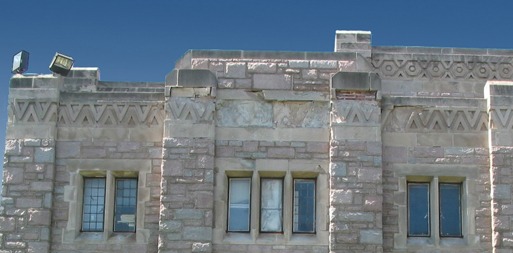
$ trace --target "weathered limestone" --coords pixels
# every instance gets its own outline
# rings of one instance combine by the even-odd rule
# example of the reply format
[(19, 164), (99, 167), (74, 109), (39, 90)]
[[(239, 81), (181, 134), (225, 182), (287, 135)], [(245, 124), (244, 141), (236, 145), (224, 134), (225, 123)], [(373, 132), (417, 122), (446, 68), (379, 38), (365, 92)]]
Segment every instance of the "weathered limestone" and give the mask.
[[(179, 77), (177, 83), (166, 83), (170, 96), (166, 97), (166, 115), (163, 140), (163, 157), (161, 171), (161, 199), (159, 223), (159, 252), (212, 252), (213, 198), (214, 170), (214, 104), (216, 80), (208, 78), (210, 71), (191, 70), (187, 72), (177, 71)], [(213, 87), (206, 92), (196, 92), (188, 94), (184, 89), (188, 89), (192, 87), (203, 89)], [(188, 78), (180, 78), (183, 73), (187, 73)], [(207, 78), (199, 80), (198, 76), (207, 76)], [(184, 131), (188, 134), (179, 133)]]
[[(16, 75), (11, 79), (0, 220), (0, 253), (59, 252), (74, 252), (247, 253), (423, 252), (452, 253), (483, 252), (512, 253), (513, 183), (511, 154), (513, 147), (511, 108), (513, 101), (513, 51), (445, 48), (391, 47), (371, 47), (371, 33), (363, 31), (336, 31), (335, 52), (290, 52), (191, 50), (183, 56), (162, 83), (100, 81), (98, 68), (74, 68), (67, 77), (48, 75), (30, 76)], [(410, 231), (410, 184), (423, 184), (428, 194), (426, 221), (429, 233), (418, 236)], [(461, 211), (455, 237), (442, 234), (444, 219), (440, 187), (443, 183), (459, 186), (459, 197), (450, 200)], [(136, 208), (135, 213), (116, 215), (117, 183), (119, 179), (137, 180), (136, 196), (129, 197)], [(248, 228), (242, 232), (228, 231), (231, 207), (250, 210), (244, 218)], [(85, 192), (87, 178), (105, 179), (104, 192), (94, 196)], [(247, 192), (241, 203), (230, 200), (233, 179), (246, 185)], [(264, 220), (269, 192), (276, 196), (273, 219)], [(307, 194), (316, 193), (302, 199), (313, 202), (301, 203), (301, 189), (294, 182), (310, 186)], [(95, 232), (83, 228), (90, 218), (101, 219)], [(97, 213), (85, 204), (89, 199), (100, 198)], [(117, 232), (114, 224), (129, 225), (133, 232)], [(314, 229), (300, 230), (300, 220)], [(269, 179), (281, 187), (269, 189)], [(269, 232), (269, 224), (279, 227)]]
[[(360, 100), (359, 93), (365, 93), (369, 91), (376, 93), (380, 87), (373, 87), (378, 80), (366, 73), (339, 73), (334, 76), (332, 83), (335, 94), (339, 90), (352, 90), (351, 96), (344, 95), (333, 97), (331, 115), (330, 168), (330, 252), (345, 252), (354, 251), (383, 252), (382, 209), (382, 176), (381, 163), (382, 159), (380, 121), (381, 123), (381, 111), (377, 99)], [(358, 94), (355, 99), (354, 94)]]
[(486, 84), (484, 92), (487, 102), (487, 110), (489, 114), (490, 123), (490, 127), (488, 131), (490, 147), (490, 169), (491, 195), (491, 207), (493, 211), (491, 215), (492, 229), (492, 242), (494, 253), (500, 253), (513, 252), (512, 246), (513, 236), (513, 232), (511, 222), (513, 215), (509, 210), (513, 203), (513, 199), (511, 185), (511, 179), (505, 175), (510, 175), (511, 154), (513, 147), (513, 136), (511, 131), (509, 114), (511, 110), (511, 105), (513, 101), (513, 82), (490, 81)]

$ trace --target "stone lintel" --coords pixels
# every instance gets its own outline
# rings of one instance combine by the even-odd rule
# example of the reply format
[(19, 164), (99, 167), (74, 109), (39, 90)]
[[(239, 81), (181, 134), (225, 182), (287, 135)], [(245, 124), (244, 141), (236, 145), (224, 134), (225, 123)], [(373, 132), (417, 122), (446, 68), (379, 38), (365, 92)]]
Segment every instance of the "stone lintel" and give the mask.
[(325, 142), (329, 141), (329, 129), (325, 128), (274, 128), (276, 129), (268, 128), (253, 128), (248, 127), (244, 128), (216, 128), (216, 140), (239, 140), (243, 141), (247, 140), (268, 141), (304, 141)]
[(278, 101), (329, 101), (329, 92), (321, 92), (311, 91), (303, 92), (299, 91), (277, 90), (263, 90), (263, 95), (265, 100)]
[(381, 80), (376, 73), (364, 72), (338, 72), (333, 76), (331, 80), (332, 84), (332, 88), (337, 90), (352, 91), (381, 91)]
[(217, 79), (215, 75), (209, 70), (203, 69), (176, 69), (169, 73), (166, 77), (166, 86), (173, 86), (194, 88), (215, 87), (217, 86)]

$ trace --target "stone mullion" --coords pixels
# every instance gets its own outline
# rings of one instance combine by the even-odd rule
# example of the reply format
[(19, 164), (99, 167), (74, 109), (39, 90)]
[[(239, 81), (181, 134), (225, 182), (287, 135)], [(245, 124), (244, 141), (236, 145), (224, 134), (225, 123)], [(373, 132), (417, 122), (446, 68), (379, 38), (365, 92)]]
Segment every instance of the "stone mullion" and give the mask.
[[(50, 252), (52, 216), (54, 179), (55, 175), (55, 147), (57, 106), (60, 92), (56, 89), (19, 89), (11, 87), (9, 101), (10, 117), (7, 126), (7, 136), (11, 138), (6, 140), (4, 175), (2, 197), (2, 209), (0, 215), (0, 227), (1, 243), (0, 247), (8, 252)], [(24, 111), (15, 108), (21, 99), (26, 106)], [(38, 107), (42, 104), (48, 107)], [(47, 110), (37, 111), (42, 108)]]

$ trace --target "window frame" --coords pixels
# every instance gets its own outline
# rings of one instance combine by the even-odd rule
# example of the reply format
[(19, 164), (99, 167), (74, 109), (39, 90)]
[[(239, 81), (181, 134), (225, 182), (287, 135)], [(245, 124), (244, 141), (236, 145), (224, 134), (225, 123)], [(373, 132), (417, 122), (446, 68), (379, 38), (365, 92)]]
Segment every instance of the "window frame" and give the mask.
[[(292, 178), (292, 224), (292, 233), (295, 234), (316, 234), (317, 228), (317, 221), (316, 217), (317, 215), (317, 178)], [(313, 214), (313, 230), (311, 231), (295, 231), (294, 225), (295, 211), (296, 197), (295, 199), (296, 180), (299, 181), (304, 181), (313, 182)]]
[[(439, 236), (442, 238), (463, 238), (463, 213), (462, 204), (463, 184), (462, 182), (458, 183), (452, 182), (439, 182), (438, 185), (438, 206), (439, 220), (438, 218), (439, 226)], [(443, 235), (442, 232), (442, 199), (441, 186), (444, 185), (458, 185), (459, 195), (459, 201), (458, 205), (459, 211), (459, 235)]]
[[(114, 197), (113, 206), (112, 211), (113, 209), (112, 231), (115, 233), (134, 233), (137, 229), (137, 214), (138, 210), (137, 206), (138, 198), (138, 191), (139, 191), (138, 187), (139, 181), (137, 177), (115, 177), (113, 178), (114, 182)], [(134, 206), (135, 210), (133, 216), (134, 214), (134, 226), (133, 231), (128, 231), (116, 230), (116, 217), (118, 205), (117, 203), (118, 187), (118, 181), (120, 181), (121, 180), (135, 180), (136, 187), (135, 188), (135, 204)]]
[[(426, 182), (408, 181), (406, 186), (407, 190), (406, 209), (407, 207), (407, 235), (408, 237), (419, 238), (430, 238), (432, 235), (432, 221), (431, 202), (432, 204), (431, 184), (430, 182)], [(411, 218), (410, 212), (411, 208), (410, 207), (410, 190), (409, 186), (413, 184), (414, 185), (427, 185), (428, 217), (428, 231), (427, 235), (412, 235), (410, 231), (410, 225), (411, 221), (410, 216)]]
[[(260, 195), (259, 204), (260, 202), (259, 209), (259, 222), (258, 220), (259, 228), (259, 232), (268, 234), (271, 233), (279, 233), (283, 234), (285, 230), (284, 229), (284, 211), (285, 197), (284, 193), (285, 189), (285, 179), (282, 177), (278, 178), (274, 177), (260, 177)], [(263, 210), (262, 206), (263, 186), (262, 188), (263, 183), (262, 182), (266, 180), (279, 180), (281, 183), (281, 199), (280, 220), (280, 224), (281, 230), (279, 231), (266, 231), (262, 230), (262, 216)]]
[[(105, 229), (105, 222), (106, 224), (105, 216), (106, 202), (107, 182), (107, 178), (105, 177), (83, 177), (83, 178), (82, 197), (83, 195), (81, 206), (81, 219), (80, 225), (81, 223), (80, 231), (83, 232), (103, 232)], [(100, 229), (96, 230), (85, 230), (84, 227), (84, 221), (85, 211), (84, 209), (86, 205), (85, 199), (86, 193), (86, 180), (91, 180), (94, 179), (103, 179), (103, 207), (102, 216), (102, 224)]]
[[(250, 177), (228, 177), (228, 190), (227, 207), (226, 232), (233, 233), (250, 233), (251, 229), (251, 225), (252, 207), (251, 209), (252, 203), (252, 178)], [(249, 201), (248, 206), (249, 206), (248, 221), (248, 230), (246, 231), (229, 230), (230, 218), (230, 204), (231, 182), (234, 178), (236, 180), (247, 179), (249, 182), (248, 193), (249, 197)]]

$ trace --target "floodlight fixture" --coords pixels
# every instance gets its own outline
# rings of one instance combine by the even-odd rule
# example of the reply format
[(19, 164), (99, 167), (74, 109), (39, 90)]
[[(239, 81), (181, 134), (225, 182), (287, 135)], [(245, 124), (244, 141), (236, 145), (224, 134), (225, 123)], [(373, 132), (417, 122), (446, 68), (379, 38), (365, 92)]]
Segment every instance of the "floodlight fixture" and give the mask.
[(74, 62), (73, 58), (57, 52), (54, 57), (49, 67), (50, 70), (55, 73), (63, 76), (67, 76), (72, 67)]
[(29, 60), (29, 54), (27, 51), (23, 50), (19, 51), (21, 52), (16, 53), (13, 57), (12, 73), (15, 74), (21, 74), (28, 70)]

